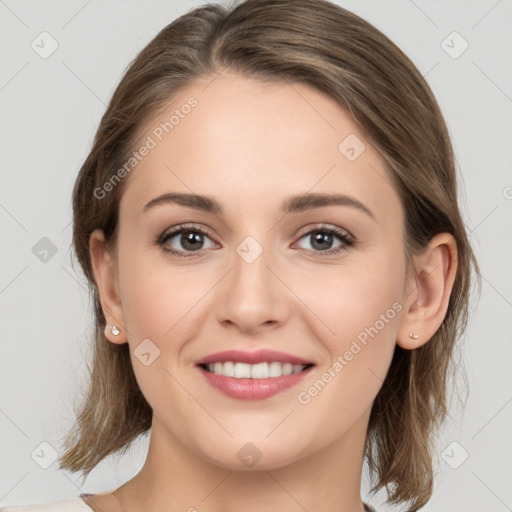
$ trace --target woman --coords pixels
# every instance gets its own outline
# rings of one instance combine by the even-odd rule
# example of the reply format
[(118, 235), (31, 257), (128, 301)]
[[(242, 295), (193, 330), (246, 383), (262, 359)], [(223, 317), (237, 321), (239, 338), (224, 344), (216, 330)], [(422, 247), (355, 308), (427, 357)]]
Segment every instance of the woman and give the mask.
[(60, 468), (88, 474), (104, 457), (127, 448), (139, 435), (151, 432), (146, 464), (135, 477), (116, 490), (48, 505), (44, 510), (144, 511), (177, 510), (373, 511), (360, 497), (362, 466), (366, 459), (373, 475), (373, 491), (385, 487), (390, 503), (417, 510), (427, 503), (433, 492), (432, 438), (446, 414), (447, 383), (455, 342), (466, 326), (471, 275), (479, 271), (459, 211), (452, 149), (443, 117), (428, 85), (410, 60), (382, 33), (354, 14), (324, 0), (249, 0), (228, 8), (216, 4), (195, 9), (164, 28), (134, 60), (115, 91), (74, 187), (74, 250), (92, 289), (96, 329), (90, 388), (60, 460)]

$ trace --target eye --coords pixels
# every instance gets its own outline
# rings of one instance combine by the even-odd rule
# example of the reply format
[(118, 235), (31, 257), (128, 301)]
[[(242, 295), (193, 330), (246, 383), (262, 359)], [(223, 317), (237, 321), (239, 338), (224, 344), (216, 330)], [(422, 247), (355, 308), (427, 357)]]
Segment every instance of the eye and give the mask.
[[(183, 257), (192, 257), (194, 252), (198, 253), (204, 249), (212, 248), (216, 245), (209, 236), (207, 231), (199, 226), (193, 225), (179, 225), (164, 233), (157, 238), (156, 243), (161, 246), (163, 250), (176, 256)], [(354, 245), (355, 239), (347, 232), (339, 228), (321, 225), (320, 227), (311, 230), (301, 236), (300, 241), (304, 240), (309, 243), (312, 249), (306, 249), (309, 254), (315, 257), (322, 257), (339, 253)], [(210, 241), (210, 246), (204, 244), (208, 240)], [(339, 244), (335, 245), (337, 240)]]
[[(192, 225), (180, 225), (173, 229), (164, 233), (158, 238), (157, 243), (162, 246), (163, 250), (177, 256), (186, 257), (195, 256), (192, 254), (186, 254), (200, 251), (209, 248), (214, 247), (215, 243), (209, 238), (207, 231), (198, 226)], [(210, 240), (211, 245), (205, 247), (205, 239)]]
[[(321, 226), (309, 231), (299, 239), (302, 240), (306, 240), (313, 249), (307, 251), (314, 257), (323, 257), (328, 255), (337, 254), (351, 246), (353, 246), (355, 241), (353, 237), (347, 232), (339, 228), (326, 226)], [(339, 242), (338, 245), (332, 245), (336, 243), (336, 238)]]

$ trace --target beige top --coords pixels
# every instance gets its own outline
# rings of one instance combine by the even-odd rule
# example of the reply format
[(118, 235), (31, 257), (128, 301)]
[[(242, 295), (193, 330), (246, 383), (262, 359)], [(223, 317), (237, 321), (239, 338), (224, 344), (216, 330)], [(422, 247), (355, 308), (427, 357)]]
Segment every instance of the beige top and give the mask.
[(20, 505), (16, 506), (2, 506), (0, 503), (0, 512), (91, 512), (92, 510), (80, 497), (76, 497), (49, 503)]
[[(16, 506), (2, 506), (0, 503), (0, 512), (91, 512), (92, 509), (79, 497), (71, 498), (55, 502), (43, 504), (32, 504)], [(373, 508), (366, 504), (364, 504), (366, 512), (376, 512)]]

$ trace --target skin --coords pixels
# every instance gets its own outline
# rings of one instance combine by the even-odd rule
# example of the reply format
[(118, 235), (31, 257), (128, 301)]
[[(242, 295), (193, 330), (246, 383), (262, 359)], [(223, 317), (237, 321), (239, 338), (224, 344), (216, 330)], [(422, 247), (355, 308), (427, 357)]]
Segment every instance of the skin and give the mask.
[[(263, 83), (232, 73), (225, 73), (190, 85), (173, 98), (165, 112), (151, 120), (142, 139), (193, 95), (199, 103), (131, 172), (121, 202), (118, 246), (109, 251), (99, 229), (90, 236), (90, 250), (106, 321), (121, 328), (119, 337), (105, 331), (110, 343), (129, 343), (133, 367), (141, 390), (154, 411), (148, 456), (139, 474), (118, 489), (83, 500), (94, 510), (232, 512), (236, 511), (363, 511), (360, 490), (365, 436), (372, 404), (386, 375), (396, 345), (414, 350), (434, 336), (445, 315), (456, 271), (456, 243), (446, 232), (435, 236), (424, 253), (414, 257), (414, 266), (407, 269), (403, 241), (404, 214), (398, 195), (392, 186), (382, 158), (346, 112), (326, 95), (304, 84)], [(315, 368), (300, 384), (262, 401), (229, 398), (210, 386), (195, 367), (197, 359), (224, 349), (254, 350), (267, 347), (314, 361)], [(297, 394), (311, 387), (365, 328), (373, 325), (395, 303), (402, 305), (400, 310), (307, 405), (299, 403)], [(349, 205), (332, 205), (284, 215), (279, 210), (282, 201), (292, 195), (334, 192), (351, 196), (365, 205), (375, 217)], [(142, 212), (147, 202), (168, 191), (209, 195), (223, 205), (222, 215), (168, 203)], [(183, 244), (179, 234), (159, 246), (154, 239), (179, 223), (192, 223), (207, 230), (197, 252)], [(310, 232), (323, 224), (350, 232), (356, 242), (347, 247), (335, 236), (325, 249), (343, 247), (339, 254), (324, 255)], [(360, 157), (350, 162), (337, 146), (351, 133), (366, 144)], [(160, 349), (160, 356), (146, 367), (133, 353), (144, 338)], [(235, 250), (248, 235), (254, 238), (264, 251), (249, 264)], [(248, 441), (256, 446), (262, 458), (250, 469), (236, 455)], [(163, 247), (185, 252), (189, 257), (172, 256)], [(410, 339), (409, 332), (418, 333), (418, 339)]]

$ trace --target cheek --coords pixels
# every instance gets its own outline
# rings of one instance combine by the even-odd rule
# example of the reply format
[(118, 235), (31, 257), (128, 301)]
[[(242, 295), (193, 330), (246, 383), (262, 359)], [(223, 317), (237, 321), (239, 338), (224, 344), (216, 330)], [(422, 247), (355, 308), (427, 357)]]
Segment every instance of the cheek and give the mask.
[(151, 264), (133, 254), (120, 261), (119, 270), (124, 316), (128, 333), (132, 366), (141, 391), (150, 405), (155, 410), (159, 410), (170, 396), (181, 396), (180, 387), (173, 378), (176, 373), (176, 365), (179, 360), (179, 352), (188, 339), (186, 330), (188, 315), (191, 309), (205, 292), (194, 286), (179, 272), (170, 272), (161, 264)]
[[(399, 258), (394, 259), (373, 255), (371, 265), (353, 265), (335, 270), (331, 268), (323, 275), (319, 273), (304, 281), (301, 296), (321, 320), (313, 319), (309, 325), (316, 325), (314, 335), (321, 343), (321, 348), (325, 356), (314, 376), (296, 390), (297, 416), (305, 427), (303, 432), (312, 436), (307, 442), (318, 449), (334, 441), (344, 432), (348, 432), (361, 418), (366, 418), (386, 376), (396, 345), (396, 335), (402, 310), (403, 264)], [(321, 439), (312, 433), (322, 432)]]
[[(386, 257), (383, 251), (381, 256), (374, 256), (368, 265), (358, 265), (326, 271), (325, 275), (318, 273), (304, 284), (303, 293), (307, 304), (320, 320), (315, 336), (322, 341), (323, 348), (328, 355), (323, 362), (319, 377), (322, 381), (310, 392), (305, 388), (304, 402), (313, 397), (318, 406), (328, 408), (337, 403), (342, 408), (345, 399), (355, 396), (360, 398), (356, 406), (362, 411), (368, 407), (380, 389), (390, 364), (396, 344), (396, 337), (403, 308), (404, 261), (395, 252), (392, 257)], [(323, 391), (324, 387), (330, 390)]]
[(162, 259), (152, 262), (150, 257), (145, 261), (141, 258), (132, 258), (127, 257), (124, 262), (120, 262), (120, 271), (121, 292), (123, 299), (123, 310), (128, 331), (131, 335), (133, 342), (145, 338), (151, 338), (158, 345), (173, 335), (181, 326), (191, 308), (198, 302), (208, 289), (208, 283), (203, 280), (199, 281), (191, 278), (190, 272), (180, 272), (180, 268), (169, 271), (169, 267)]
[(403, 300), (404, 270), (403, 262), (398, 258), (392, 262), (383, 257), (375, 258), (368, 264), (349, 265), (338, 268), (327, 268), (321, 272), (317, 271), (314, 276), (306, 279), (302, 278), (301, 297), (307, 297), (307, 304), (323, 323), (325, 328), (322, 338), (333, 343), (355, 337), (360, 332), (379, 321), (381, 315), (385, 315), (384, 320), (395, 320), (395, 322), (386, 322), (386, 326), (396, 323), (396, 305), (394, 309), (392, 305)]

